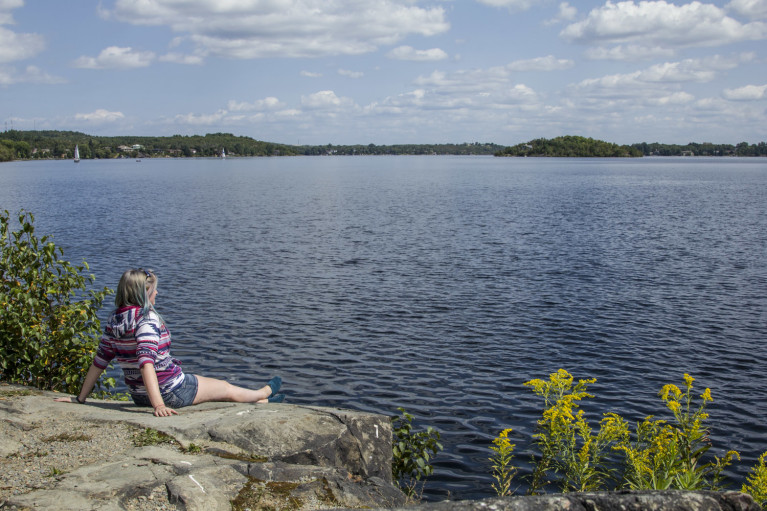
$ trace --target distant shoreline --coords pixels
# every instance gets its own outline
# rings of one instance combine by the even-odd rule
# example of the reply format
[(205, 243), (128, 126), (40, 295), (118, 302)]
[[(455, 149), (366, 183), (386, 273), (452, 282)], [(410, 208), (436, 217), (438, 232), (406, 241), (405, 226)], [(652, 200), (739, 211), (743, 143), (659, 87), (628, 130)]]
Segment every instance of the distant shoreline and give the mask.
[(480, 155), (546, 157), (631, 157), (654, 156), (709, 156), (713, 157), (736, 156), (767, 156), (767, 142), (730, 144), (696, 143), (681, 145), (643, 142), (629, 145), (620, 145), (579, 136), (565, 136), (552, 139), (537, 139), (512, 146), (505, 146), (493, 143), (404, 144), (384, 145), (367, 144), (341, 145), (290, 145), (262, 141), (226, 133), (187, 136), (153, 137), (127, 136), (105, 137), (70, 131), (30, 131), (10, 130), (0, 134), (0, 161), (25, 160), (60, 160), (73, 159), (76, 146), (81, 160), (122, 158), (137, 159), (165, 157), (174, 158), (220, 157), (224, 149), (227, 157), (288, 156), (427, 155)]
[[(361, 154), (353, 155), (349, 154), (319, 155), (291, 155), (291, 157), (306, 157), (310, 158), (337, 157), (451, 157), (459, 156), (472, 157), (487, 157), (494, 158), (494, 155), (472, 155), (450, 154), (445, 153), (429, 155), (417, 154)], [(145, 160), (216, 160), (221, 158), (206, 156), (194, 156), (190, 157), (178, 156), (164, 156), (160, 157), (147, 156), (136, 159), (128, 157), (122, 158), (84, 158), (80, 161)], [(664, 158), (675, 159), (713, 159), (722, 158), (733, 159), (737, 158), (752, 159), (765, 158), (767, 155), (749, 156), (727, 155), (728, 156), (696, 155), (650, 155), (639, 157), (639, 159), (660, 159)], [(548, 159), (618, 159), (624, 157), (572, 156), (547, 156), (519, 156), (511, 158)], [(16, 162), (21, 163), (41, 161), (56, 162), (71, 162), (70, 158), (22, 158), (10, 160), (0, 160), (0, 164)], [(239, 160), (264, 158), (260, 156), (234, 156), (227, 156), (224, 160)]]

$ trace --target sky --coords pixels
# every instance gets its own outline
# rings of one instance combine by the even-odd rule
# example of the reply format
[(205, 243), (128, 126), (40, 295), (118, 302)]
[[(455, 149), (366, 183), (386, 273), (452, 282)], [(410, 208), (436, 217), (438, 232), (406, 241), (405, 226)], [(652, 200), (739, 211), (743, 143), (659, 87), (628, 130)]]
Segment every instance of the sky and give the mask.
[(738, 143), (767, 141), (767, 0), (684, 1), (434, 0), (0, 0), (0, 120), (2, 129), (75, 130), (94, 135), (188, 135), (223, 132), (279, 143), (316, 145), (491, 142), (508, 146), (538, 138), (579, 135), (616, 143), (657, 142), (683, 144), (691, 142)]

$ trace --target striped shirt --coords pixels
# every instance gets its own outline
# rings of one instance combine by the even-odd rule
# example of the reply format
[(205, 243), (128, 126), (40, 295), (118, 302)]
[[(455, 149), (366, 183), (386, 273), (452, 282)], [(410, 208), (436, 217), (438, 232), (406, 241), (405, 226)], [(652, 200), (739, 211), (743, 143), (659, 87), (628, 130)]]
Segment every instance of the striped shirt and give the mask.
[(167, 393), (182, 383), (184, 376), (179, 361), (170, 356), (171, 335), (164, 324), (160, 322), (158, 315), (151, 310), (145, 317), (140, 307), (130, 306), (116, 309), (109, 318), (95, 356), (93, 364), (104, 370), (112, 360), (116, 359), (123, 371), (125, 382), (132, 394), (146, 395), (147, 391), (141, 373), (141, 367), (148, 363), (153, 364), (156, 372), (161, 394)]

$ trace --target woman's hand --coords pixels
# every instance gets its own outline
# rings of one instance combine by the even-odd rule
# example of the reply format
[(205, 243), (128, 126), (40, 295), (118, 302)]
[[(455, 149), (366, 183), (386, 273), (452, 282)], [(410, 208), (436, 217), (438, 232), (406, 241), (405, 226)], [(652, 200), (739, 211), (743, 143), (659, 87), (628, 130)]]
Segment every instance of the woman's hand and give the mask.
[(54, 401), (59, 402), (66, 402), (77, 403), (77, 398), (75, 397), (57, 397), (59, 398), (55, 398)]
[[(54, 398), (54, 401), (59, 402), (67, 402), (83, 404), (93, 389), (97, 381), (104, 370), (98, 367), (93, 363), (92, 363), (87, 373), (80, 392), (76, 397), (64, 397)], [(85, 396), (82, 401), (79, 400), (79, 396), (84, 394)]]
[(163, 404), (156, 407), (154, 407), (154, 416), (159, 417), (165, 417), (173, 415), (178, 415), (178, 412), (172, 409), (167, 407)]

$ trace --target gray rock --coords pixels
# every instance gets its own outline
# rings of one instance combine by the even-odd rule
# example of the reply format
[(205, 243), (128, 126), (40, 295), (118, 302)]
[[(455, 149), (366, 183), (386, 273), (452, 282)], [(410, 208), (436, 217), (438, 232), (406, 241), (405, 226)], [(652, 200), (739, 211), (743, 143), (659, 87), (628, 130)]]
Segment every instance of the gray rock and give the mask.
[[(307, 509), (332, 506), (369, 507), (405, 504), (405, 497), (391, 481), (391, 425), (388, 417), (355, 411), (281, 404), (258, 405), (223, 403), (209, 403), (179, 410), (181, 415), (163, 418), (154, 417), (150, 410), (125, 402), (91, 400), (85, 405), (54, 402), (55, 392), (26, 395), (5, 390), (6, 397), (0, 401), (0, 421), (16, 426), (4, 428), (9, 432), (30, 425), (28, 434), (44, 435), (48, 421), (69, 421), (76, 430), (78, 424), (98, 422), (118, 423), (141, 428), (152, 428), (173, 437), (181, 447), (170, 445), (122, 448), (117, 459), (78, 467), (48, 480), (44, 488), (10, 496), (2, 505), (36, 509), (127, 509), (138, 501), (143, 504), (162, 487), (168, 503), (187, 510), (231, 509), (231, 502), (253, 488), (250, 498), (297, 499)], [(18, 438), (9, 436), (0, 443), (0, 455), (7, 456), (24, 448)], [(89, 449), (109, 449), (109, 438), (95, 438), (89, 442)], [(189, 453), (192, 445), (199, 447), (198, 454)]]
[[(626, 491), (564, 494), (533, 496), (520, 496), (472, 501), (449, 501), (420, 505), (418, 511), (760, 511), (761, 507), (748, 495), (737, 492), (688, 492), (673, 490), (669, 491)], [(404, 511), (411, 508), (399, 508)]]

